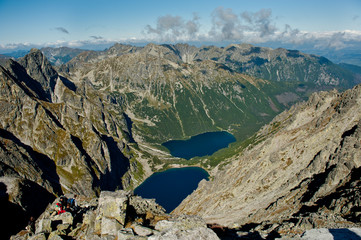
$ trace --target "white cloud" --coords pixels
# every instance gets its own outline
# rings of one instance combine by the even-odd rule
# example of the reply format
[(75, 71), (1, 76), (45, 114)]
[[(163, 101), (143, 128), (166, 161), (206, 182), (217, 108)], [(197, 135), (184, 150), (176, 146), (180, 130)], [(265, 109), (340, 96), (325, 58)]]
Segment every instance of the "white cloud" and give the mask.
[[(287, 24), (283, 26), (277, 26), (274, 18), (271, 9), (261, 9), (256, 12), (246, 12), (236, 13), (233, 9), (221, 7), (217, 7), (211, 14), (211, 25), (208, 31), (204, 30), (205, 34), (200, 32), (201, 27), (199, 23), (199, 18), (194, 18), (188, 21), (188, 22), (181, 17), (168, 15), (158, 18), (156, 26), (147, 25), (144, 34), (144, 41), (150, 41), (165, 42), (163, 41), (177, 42), (193, 40), (194, 41), (215, 42), (226, 41), (254, 43), (258, 43), (277, 42), (285, 44), (302, 45), (306, 44), (315, 48), (327, 48), (337, 50), (349, 47), (356, 42), (361, 43), (361, 32), (348, 30), (336, 32), (312, 32), (302, 31)], [(359, 16), (354, 16), (355, 20)]]
[(192, 19), (187, 21), (182, 18), (183, 17), (177, 16), (167, 15), (159, 17), (157, 20), (156, 26), (152, 27), (150, 24), (145, 27), (145, 38), (148, 38), (159, 41), (181, 41), (186, 39), (190, 39), (191, 37), (195, 37), (199, 29), (199, 24), (198, 22), (199, 18), (195, 13)]

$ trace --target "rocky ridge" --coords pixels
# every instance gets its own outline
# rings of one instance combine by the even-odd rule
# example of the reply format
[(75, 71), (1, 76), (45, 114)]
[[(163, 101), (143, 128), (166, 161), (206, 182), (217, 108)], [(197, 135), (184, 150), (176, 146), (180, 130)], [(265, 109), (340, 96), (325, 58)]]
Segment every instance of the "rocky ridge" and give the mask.
[(360, 226), (360, 206), (361, 126), (361, 86), (359, 85), (340, 94), (336, 91), (315, 93), (310, 97), (309, 101), (297, 105), (279, 115), (269, 124), (265, 126), (250, 140), (250, 144), (246, 149), (230, 159), (230, 163), (222, 170), (217, 172), (211, 181), (207, 182), (203, 180), (197, 189), (190, 195), (174, 210), (174, 214), (196, 214), (203, 217), (208, 222), (214, 222), (235, 229), (244, 229), (261, 232), (278, 236), (286, 234), (299, 234), (308, 229), (315, 228), (339, 228)]
[(168, 60), (174, 63), (184, 63), (191, 64), (198, 61), (210, 60), (218, 63), (223, 64), (233, 71), (246, 74), (254, 77), (273, 81), (288, 82), (292, 82), (296, 81), (303, 82), (311, 82), (315, 83), (319, 86), (336, 86), (349, 87), (355, 84), (353, 75), (346, 70), (323, 57), (314, 55), (306, 54), (296, 50), (289, 50), (281, 48), (275, 49), (254, 46), (250, 44), (232, 44), (226, 47), (207, 46), (197, 47), (186, 44), (177, 44), (173, 45), (169, 44), (158, 45), (150, 43), (144, 47), (135, 47), (130, 45), (116, 44), (112, 47), (103, 51), (87, 51), (69, 61), (64, 67), (70, 71), (73, 67), (78, 68), (88, 63), (103, 61), (105, 58), (148, 51), (152, 54)]

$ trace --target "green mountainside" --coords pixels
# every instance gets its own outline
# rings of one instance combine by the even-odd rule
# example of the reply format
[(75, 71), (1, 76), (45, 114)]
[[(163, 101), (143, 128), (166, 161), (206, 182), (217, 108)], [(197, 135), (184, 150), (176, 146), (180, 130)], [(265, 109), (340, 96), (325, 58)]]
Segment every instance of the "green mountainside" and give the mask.
[(59, 69), (74, 82), (90, 81), (95, 88), (102, 92), (110, 93), (114, 101), (126, 105), (126, 112), (133, 121), (134, 135), (141, 142), (158, 144), (171, 139), (184, 139), (194, 135), (208, 131), (227, 130), (234, 134), (239, 140), (243, 140), (255, 132), (258, 128), (271, 120), (275, 115), (296, 102), (307, 98), (313, 92), (322, 89), (336, 88), (343, 89), (354, 85), (354, 75), (324, 58), (305, 54), (295, 51), (254, 47), (250, 45), (232, 45), (226, 48), (210, 47), (197, 48), (186, 44), (168, 45), (161, 45), (149, 44), (143, 48), (117, 44), (113, 47), (103, 52), (84, 52)]

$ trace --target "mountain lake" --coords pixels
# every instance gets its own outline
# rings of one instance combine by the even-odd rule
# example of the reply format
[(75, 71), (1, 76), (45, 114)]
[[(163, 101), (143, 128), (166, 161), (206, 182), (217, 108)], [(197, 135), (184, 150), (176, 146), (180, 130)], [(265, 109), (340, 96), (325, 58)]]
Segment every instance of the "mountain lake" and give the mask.
[(188, 160), (192, 158), (197, 156), (202, 157), (202, 156), (211, 155), (215, 152), (223, 148), (228, 147), (229, 144), (236, 141), (236, 138), (231, 134), (225, 131), (219, 131), (215, 132), (208, 132), (194, 136), (187, 140), (173, 140), (166, 142), (161, 145), (165, 146), (169, 151), (172, 156), (177, 157), (184, 158)]
[[(186, 167), (184, 168), (177, 168), (169, 169), (163, 172), (155, 173), (145, 180), (140, 186), (135, 189), (134, 193), (144, 198), (155, 198), (157, 203), (163, 206), (167, 212), (170, 212), (176, 208), (182, 201), (184, 199), (197, 188), (199, 182), (203, 179), (208, 179), (209, 174), (204, 169), (197, 167)], [(163, 143), (162, 145), (168, 148), (172, 156), (184, 158), (188, 160), (196, 156), (202, 156), (211, 155), (220, 149), (227, 147), (231, 143), (236, 141), (235, 137), (231, 134), (225, 131), (219, 131), (217, 132), (209, 132), (194, 136), (187, 140), (174, 140)]]
[(208, 180), (209, 173), (201, 168), (197, 167), (187, 167), (183, 168), (173, 168), (162, 172), (158, 172), (153, 174), (148, 178), (139, 186), (134, 190), (134, 193), (144, 198), (155, 198), (157, 203), (164, 207), (167, 212), (169, 213), (173, 210), (190, 194), (197, 188), (199, 182), (203, 179)]

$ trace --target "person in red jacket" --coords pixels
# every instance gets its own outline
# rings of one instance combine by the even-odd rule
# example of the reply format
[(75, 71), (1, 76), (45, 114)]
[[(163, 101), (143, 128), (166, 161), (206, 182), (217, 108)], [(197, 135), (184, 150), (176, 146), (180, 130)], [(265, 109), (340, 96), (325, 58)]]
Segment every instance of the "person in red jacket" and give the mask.
[(57, 203), (56, 206), (56, 210), (58, 215), (62, 213), (66, 212), (64, 207), (61, 203)]

